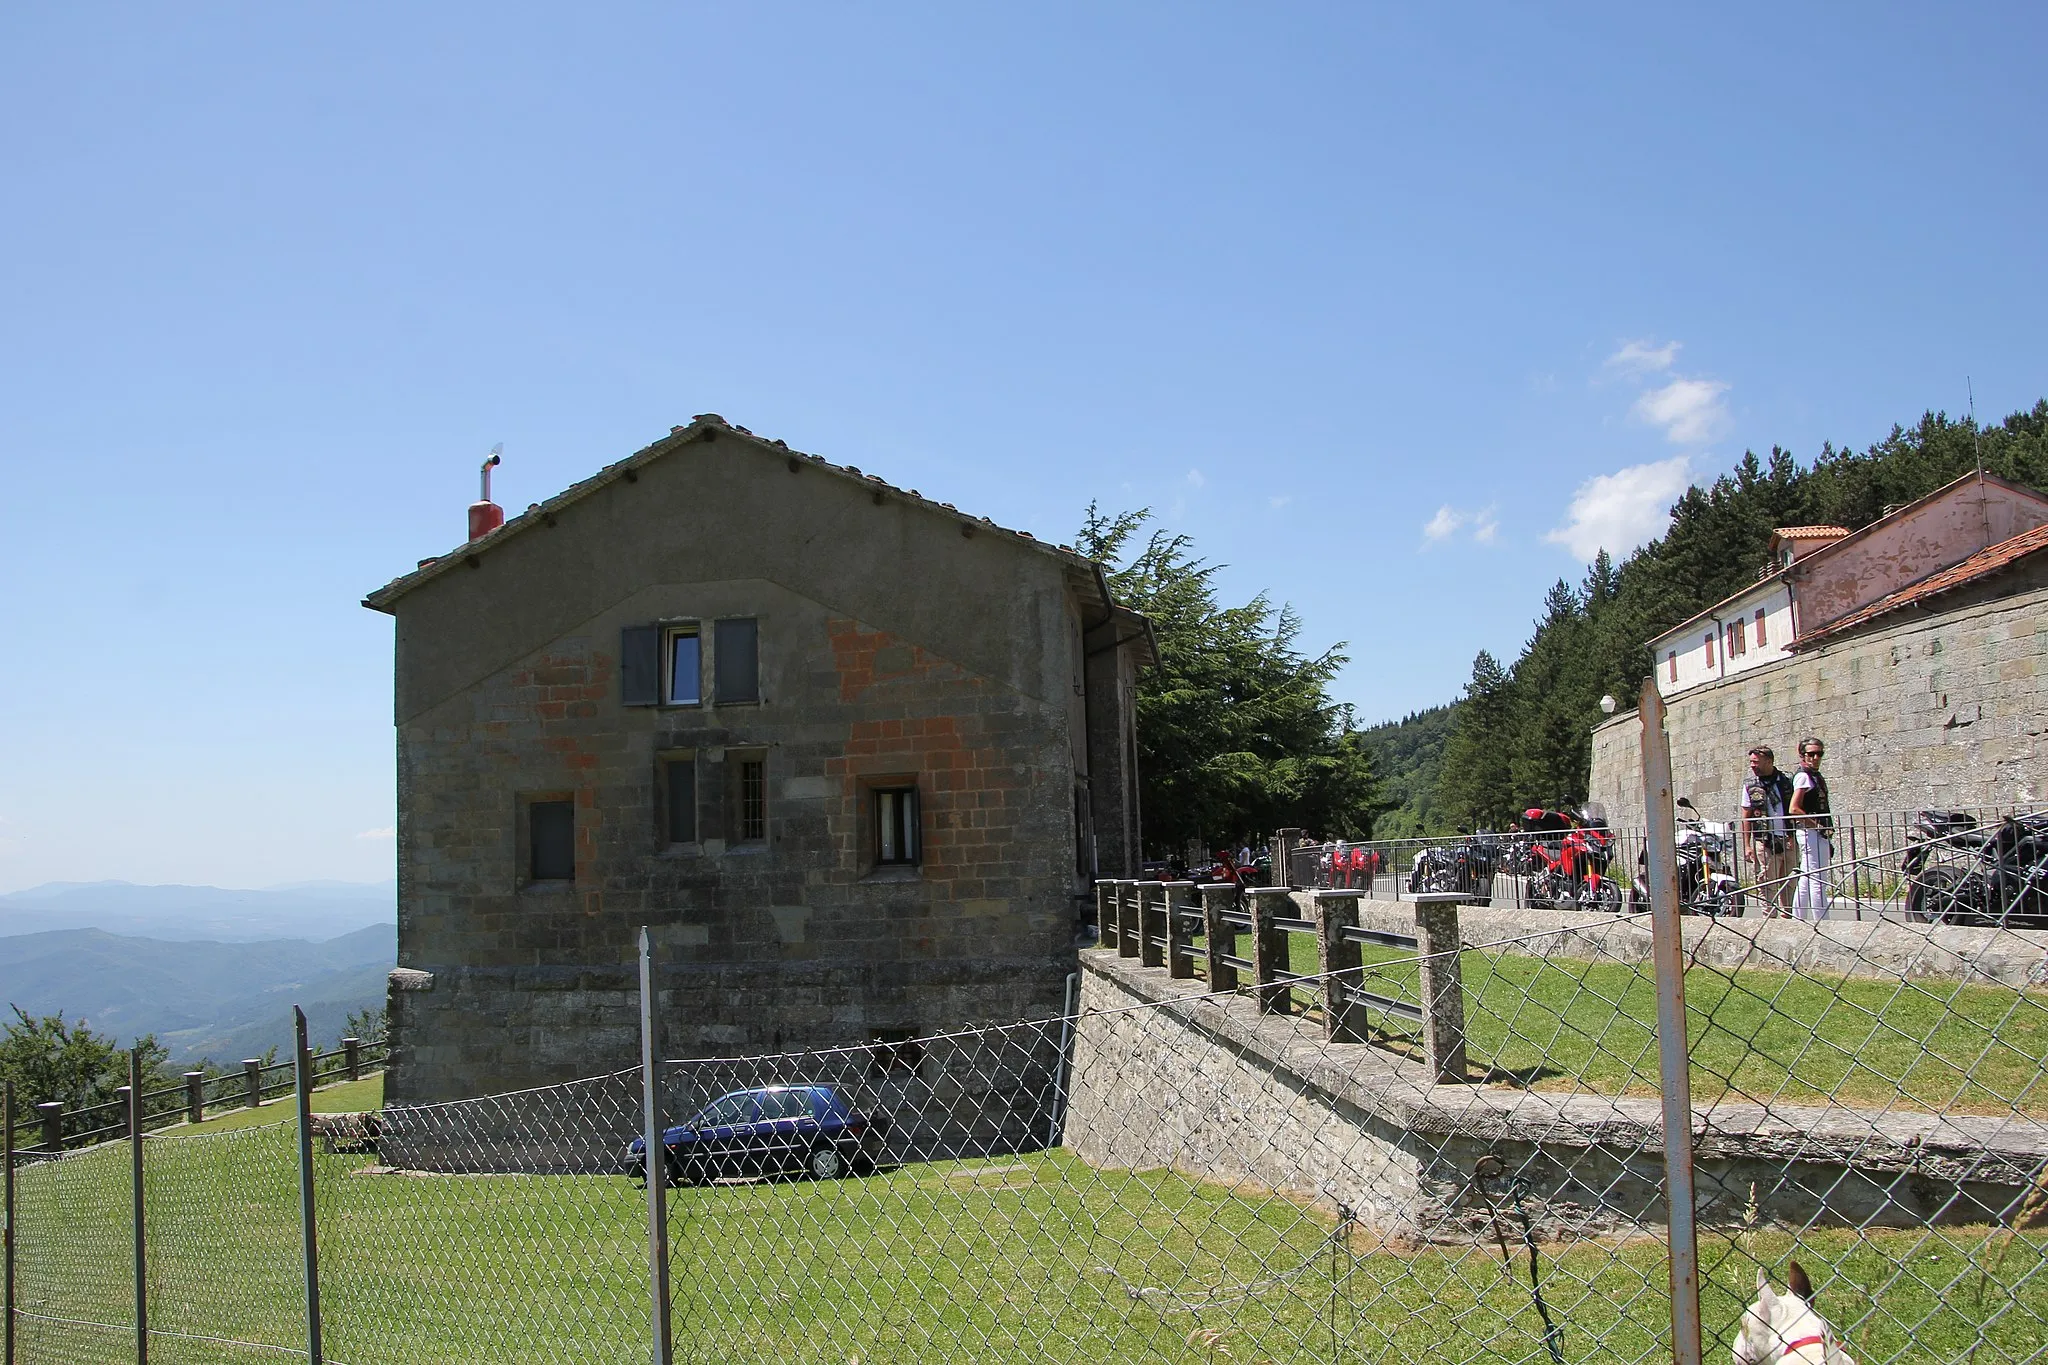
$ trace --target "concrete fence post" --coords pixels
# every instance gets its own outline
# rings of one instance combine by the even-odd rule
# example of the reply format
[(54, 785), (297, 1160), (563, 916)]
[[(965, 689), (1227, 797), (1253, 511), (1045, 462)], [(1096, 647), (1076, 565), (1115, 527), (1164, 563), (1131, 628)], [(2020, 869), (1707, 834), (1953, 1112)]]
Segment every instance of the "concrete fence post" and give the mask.
[(1192, 979), (1195, 974), (1191, 950), (1192, 938), (1188, 911), (1199, 908), (1199, 898), (1195, 896), (1193, 884), (1188, 882), (1167, 883), (1166, 926), (1166, 963), (1169, 979)]
[(361, 1068), (361, 1041), (354, 1037), (345, 1037), (341, 1041), (344, 1052), (344, 1062), (346, 1079), (351, 1082), (359, 1080)]
[(42, 1149), (51, 1153), (60, 1152), (62, 1147), (62, 1124), (63, 1106), (61, 1102), (41, 1102), (34, 1105), (40, 1119)]
[(1117, 951), (1120, 958), (1138, 957), (1138, 883), (1134, 880), (1120, 880), (1117, 885)]
[(1279, 981), (1279, 974), (1286, 969), (1286, 936), (1274, 923), (1275, 918), (1294, 909), (1291, 893), (1286, 887), (1253, 889), (1252, 894), (1252, 955), (1255, 995), (1260, 1013), (1288, 1013), (1292, 989)]
[(254, 1108), (261, 1106), (261, 1073), (263, 1064), (261, 1059), (243, 1059), (246, 1094), (245, 1102), (247, 1107)]
[(1412, 899), (1420, 953), (1420, 987), (1425, 1014), (1424, 1035), (1426, 1065), (1436, 1083), (1463, 1083), (1467, 1080), (1466, 1029), (1462, 987), (1458, 907), (1470, 898), (1465, 892), (1423, 893)]
[(1227, 883), (1209, 883), (1198, 888), (1203, 912), (1207, 980), (1211, 992), (1232, 992), (1238, 987), (1238, 973), (1235, 967), (1222, 960), (1225, 955), (1234, 953), (1236, 930), (1221, 919), (1224, 913), (1234, 908), (1237, 900), (1237, 887)]
[(186, 1109), (188, 1122), (196, 1125), (204, 1120), (204, 1100), (203, 1087), (206, 1074), (202, 1071), (189, 1071), (182, 1074), (185, 1086)]
[(1137, 890), (1139, 905), (1138, 928), (1140, 966), (1160, 967), (1165, 965), (1165, 945), (1167, 890), (1163, 883), (1139, 883)]
[(1359, 901), (1369, 893), (1362, 889), (1322, 890), (1314, 894), (1318, 932), (1319, 970), (1323, 977), (1326, 1036), (1332, 1042), (1362, 1043), (1368, 1040), (1364, 1025), (1364, 1011), (1355, 997), (1361, 986), (1362, 951), (1360, 945), (1342, 932), (1359, 924)]
[(1095, 882), (1097, 905), (1097, 947), (1113, 947), (1116, 930), (1117, 884), (1114, 879), (1100, 879)]
[(1277, 831), (1274, 839), (1273, 862), (1271, 870), (1274, 886), (1289, 888), (1293, 887), (1292, 862), (1293, 852), (1302, 841), (1303, 829), (1296, 827), (1287, 827)]

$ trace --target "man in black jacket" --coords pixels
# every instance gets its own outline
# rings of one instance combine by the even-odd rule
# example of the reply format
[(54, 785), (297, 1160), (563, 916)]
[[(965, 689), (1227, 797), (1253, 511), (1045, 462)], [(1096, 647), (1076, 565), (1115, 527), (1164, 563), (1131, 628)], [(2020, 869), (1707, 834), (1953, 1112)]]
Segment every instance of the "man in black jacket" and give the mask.
[(1750, 862), (1755, 893), (1761, 901), (1764, 917), (1789, 916), (1794, 888), (1792, 839), (1788, 816), (1794, 784), (1790, 776), (1775, 767), (1774, 751), (1767, 745), (1758, 745), (1749, 750), (1750, 778), (1744, 787), (1741, 802), (1740, 836)]

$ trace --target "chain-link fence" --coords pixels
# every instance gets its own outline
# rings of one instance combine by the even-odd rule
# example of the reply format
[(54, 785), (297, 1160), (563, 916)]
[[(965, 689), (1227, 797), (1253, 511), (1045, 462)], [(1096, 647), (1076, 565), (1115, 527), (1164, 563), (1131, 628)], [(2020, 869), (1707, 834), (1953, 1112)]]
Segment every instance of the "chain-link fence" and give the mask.
[[(335, 1361), (625, 1361), (651, 1356), (647, 1169), (665, 1183), (676, 1361), (1637, 1362), (1672, 1358), (1670, 1172), (1663, 1145), (1657, 977), (1648, 918), (1385, 902), (1345, 890), (1269, 894), (1245, 909), (1189, 887), (1108, 886), (1104, 946), (1082, 953), (1073, 1015), (857, 1048), (662, 1064), (662, 1154), (646, 1161), (638, 1071), (459, 1103), (387, 1108), (375, 1119), (316, 1116), (311, 1147), (325, 1353)], [(1911, 924), (1828, 925), (1697, 917), (1682, 932), (1699, 1318), (1708, 1354), (1774, 1361), (1804, 1335), (1833, 1333), (1858, 1361), (2021, 1362), (2048, 1356), (2048, 933)], [(149, 1133), (142, 1141), (149, 1355), (160, 1361), (236, 1361), (308, 1355), (297, 1126), (288, 1122), (216, 1134)], [(105, 1363), (135, 1353), (132, 1147), (119, 1142), (26, 1163), (15, 1174), (17, 1359)], [(1812, 1290), (1812, 1312), (1788, 1294), (1795, 1261)]]

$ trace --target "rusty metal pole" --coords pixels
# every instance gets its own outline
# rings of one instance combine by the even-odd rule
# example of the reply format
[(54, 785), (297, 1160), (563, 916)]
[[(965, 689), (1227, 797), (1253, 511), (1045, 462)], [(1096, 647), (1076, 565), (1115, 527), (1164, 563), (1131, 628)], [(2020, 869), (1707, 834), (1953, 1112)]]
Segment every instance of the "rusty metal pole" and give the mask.
[(1647, 815), (1647, 874), (1651, 901), (1665, 1157), (1672, 1352), (1675, 1365), (1701, 1365), (1702, 1357), (1689, 1057), (1684, 1002), (1684, 959), (1678, 891), (1674, 792), (1664, 706), (1654, 678), (1646, 678), (1640, 696), (1642, 773)]
[(309, 1365), (323, 1365), (322, 1321), (319, 1279), (315, 1175), (312, 1154), (311, 1094), (313, 1087), (312, 1056), (308, 1041), (308, 1025), (303, 1011), (295, 1005), (295, 1042), (294, 1065), (298, 1135), (298, 1160)]
[(660, 1070), (663, 1052), (659, 1031), (660, 1024), (650, 931), (645, 925), (639, 930), (638, 949), (644, 1155), (646, 1179), (652, 1333), (652, 1365), (671, 1365), (673, 1356), (667, 1204), (668, 1171), (663, 1136)]
[(137, 1365), (148, 1365), (148, 1322), (146, 1212), (142, 1115), (141, 1050), (138, 1046), (129, 1053), (129, 1083), (125, 1090), (128, 1129), (131, 1151), (131, 1169), (133, 1204), (133, 1250)]
[(16, 1351), (15, 1238), (16, 1234), (15, 1136), (15, 1084), (10, 1080), (4, 1083), (4, 1095), (0, 1095), (0, 1127), (4, 1127), (4, 1228), (0, 1228), (0, 1242), (4, 1242), (4, 1295), (5, 1299), (4, 1342), (4, 1365), (15, 1365)]

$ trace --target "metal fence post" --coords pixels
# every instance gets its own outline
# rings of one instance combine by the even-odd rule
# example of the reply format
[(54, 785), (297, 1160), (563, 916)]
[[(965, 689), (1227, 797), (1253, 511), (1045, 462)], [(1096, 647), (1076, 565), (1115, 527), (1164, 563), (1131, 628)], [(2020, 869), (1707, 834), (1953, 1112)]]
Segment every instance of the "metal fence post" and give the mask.
[(1238, 974), (1235, 967), (1222, 959), (1227, 955), (1234, 955), (1236, 930), (1221, 917), (1234, 906), (1239, 891), (1233, 884), (1211, 883), (1199, 887), (1204, 919), (1207, 982), (1210, 992), (1235, 991), (1238, 985)]
[(261, 1059), (244, 1059), (243, 1065), (246, 1089), (246, 1106), (252, 1108), (260, 1107), (262, 1083), (261, 1079), (262, 1063)]
[(1343, 929), (1359, 925), (1359, 901), (1370, 893), (1362, 889), (1320, 890), (1314, 896), (1317, 911), (1319, 966), (1323, 981), (1326, 1038), (1333, 1042), (1361, 1043), (1368, 1040), (1362, 1025), (1363, 1011), (1353, 997), (1361, 987), (1362, 952), (1360, 944), (1346, 936)]
[(1646, 861), (1651, 902), (1666, 1173), (1670, 1305), (1674, 1365), (1700, 1365), (1702, 1356), (1688, 1044), (1684, 1002), (1684, 956), (1678, 898), (1675, 810), (1664, 702), (1653, 677), (1644, 680), (1640, 698), (1642, 771), (1648, 818)]
[(1167, 883), (1165, 963), (1169, 979), (1191, 979), (1194, 975), (1191, 947), (1192, 935), (1189, 931), (1189, 913), (1200, 903), (1192, 898), (1193, 884), (1186, 882)]
[(651, 939), (648, 927), (641, 926), (638, 943), (644, 1155), (646, 1163), (653, 1365), (671, 1365), (672, 1353), (667, 1218), (667, 1165), (662, 1140), (659, 1069), (662, 1051), (658, 1039), (658, 1014), (654, 978)]
[(40, 1120), (42, 1149), (52, 1154), (62, 1151), (62, 1125), (63, 1107), (62, 1102), (39, 1102), (34, 1105)]
[(183, 1074), (186, 1090), (186, 1105), (188, 1122), (196, 1125), (204, 1121), (204, 1085), (205, 1075), (204, 1071), (189, 1071)]
[(133, 1252), (136, 1350), (137, 1365), (148, 1365), (148, 1324), (146, 1211), (142, 1117), (141, 1050), (138, 1046), (129, 1052), (129, 1085), (124, 1087), (131, 1162), (134, 1248)]
[(1462, 983), (1459, 907), (1471, 898), (1464, 892), (1424, 892), (1412, 898), (1420, 954), (1419, 983), (1425, 1017), (1424, 1032), (1425, 1060), (1435, 1082), (1463, 1084), (1467, 1079), (1466, 1032)]
[(316, 1195), (312, 1149), (311, 1095), (313, 1087), (313, 1070), (306, 1017), (301, 1009), (294, 1005), (295, 1037), (294, 1072), (298, 1128), (298, 1158), (309, 1365), (321, 1365), (323, 1360), (322, 1327), (318, 1262)]
[(4, 1278), (5, 1320), (0, 1336), (4, 1340), (4, 1365), (14, 1365), (16, 1357), (15, 1340), (16, 1324), (15, 1264), (16, 1210), (15, 1161), (15, 1089), (12, 1080), (4, 1081), (4, 1094), (0, 1094), (0, 1127), (4, 1127), (4, 1226), (0, 1226), (0, 1257), (4, 1257), (4, 1267), (0, 1267), (0, 1278)]

